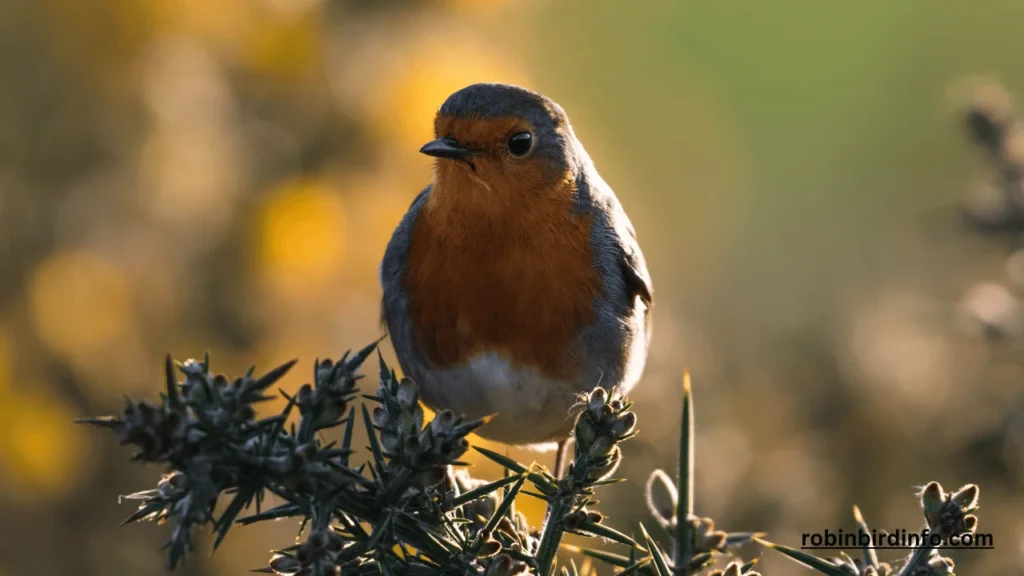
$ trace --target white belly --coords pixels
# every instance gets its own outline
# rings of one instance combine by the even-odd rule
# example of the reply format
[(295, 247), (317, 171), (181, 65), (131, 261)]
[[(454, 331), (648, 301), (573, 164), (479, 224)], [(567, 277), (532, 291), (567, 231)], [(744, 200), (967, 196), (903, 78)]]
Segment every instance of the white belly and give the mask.
[(553, 449), (555, 441), (569, 437), (574, 420), (569, 411), (580, 394), (591, 390), (598, 385), (608, 388), (617, 386), (624, 395), (635, 386), (644, 371), (648, 346), (647, 335), (640, 321), (645, 311), (642, 303), (637, 299), (624, 364), (619, 364), (619, 368), (605, 372), (614, 362), (607, 354), (622, 359), (621, 351), (610, 351), (604, 355), (582, 338), (583, 349), (581, 358), (583, 365), (580, 375), (573, 379), (553, 379), (540, 374), (536, 369), (515, 367), (498, 352), (489, 352), (476, 356), (464, 365), (440, 370), (427, 370), (417, 379), (421, 384), (421, 397), (425, 404), (436, 411), (446, 408), (472, 419), (496, 413), (497, 418), (477, 431), (480, 436), (505, 443), (523, 445), (542, 451)]
[(482, 437), (502, 442), (516, 444), (544, 444), (533, 448), (543, 450), (553, 448), (552, 440), (567, 436), (573, 423), (568, 409), (574, 404), (576, 395), (584, 389), (584, 382), (575, 382), (546, 378), (533, 369), (517, 369), (497, 353), (491, 352), (474, 358), (464, 366), (436, 371), (424, 376), (421, 393), (424, 403), (433, 409), (447, 408), (473, 419), (497, 412), (497, 418), (479, 431)]

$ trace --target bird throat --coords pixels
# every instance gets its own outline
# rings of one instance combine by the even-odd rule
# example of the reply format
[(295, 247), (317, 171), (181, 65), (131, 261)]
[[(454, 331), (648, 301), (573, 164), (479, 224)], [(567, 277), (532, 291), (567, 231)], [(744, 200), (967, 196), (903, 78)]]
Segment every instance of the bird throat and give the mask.
[(486, 190), (466, 174), (454, 182), (474, 189), (445, 188), (446, 179), (441, 178), (415, 220), (403, 280), (419, 345), (437, 369), (459, 366), (482, 354), (497, 353), (510, 362), (531, 367), (550, 377), (570, 378), (579, 372), (578, 336), (582, 327), (595, 321), (594, 300), (601, 295), (602, 280), (594, 266), (590, 243), (592, 215), (574, 210), (571, 179), (562, 184), (570, 189), (535, 191), (530, 199), (510, 198), (501, 190)]

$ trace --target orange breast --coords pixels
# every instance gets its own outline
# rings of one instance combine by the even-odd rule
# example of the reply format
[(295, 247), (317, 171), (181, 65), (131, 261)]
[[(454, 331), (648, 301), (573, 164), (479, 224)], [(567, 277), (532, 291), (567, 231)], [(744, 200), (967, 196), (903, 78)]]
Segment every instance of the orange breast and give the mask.
[(601, 280), (593, 268), (590, 244), (591, 216), (574, 213), (568, 193), (538, 197), (527, 207), (485, 211), (442, 198), (427, 203), (417, 216), (407, 257), (407, 270), (402, 282), (410, 300), (410, 312), (422, 350), (438, 368), (456, 366), (481, 353), (500, 352), (510, 361), (536, 367), (549, 377), (570, 378), (579, 370), (579, 353), (573, 348), (581, 326), (594, 321), (593, 300), (601, 294)]

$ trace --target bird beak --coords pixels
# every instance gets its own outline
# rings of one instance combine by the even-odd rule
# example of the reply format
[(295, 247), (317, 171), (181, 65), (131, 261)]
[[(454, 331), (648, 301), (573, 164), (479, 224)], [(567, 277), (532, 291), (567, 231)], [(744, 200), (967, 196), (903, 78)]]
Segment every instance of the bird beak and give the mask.
[(458, 144), (454, 139), (448, 138), (440, 138), (431, 141), (424, 145), (419, 151), (424, 154), (435, 157), (452, 159), (463, 160), (474, 154), (474, 152), (461, 147)]

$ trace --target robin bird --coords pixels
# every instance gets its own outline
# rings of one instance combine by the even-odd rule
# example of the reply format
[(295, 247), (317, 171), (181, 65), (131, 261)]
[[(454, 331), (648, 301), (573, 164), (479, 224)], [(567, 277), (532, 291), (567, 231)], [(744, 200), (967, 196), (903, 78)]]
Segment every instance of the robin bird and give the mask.
[(599, 385), (628, 392), (638, 381), (645, 365), (651, 333), (652, 284), (633, 227), (609, 185), (601, 177), (574, 132), (565, 111), (551, 99), (521, 87), (499, 84), (473, 84), (454, 93), (441, 106), (435, 118), (435, 138), (419, 150), (435, 158), (434, 181), (417, 196), (391, 237), (381, 264), (382, 319), (404, 374), (419, 384), (421, 400), (433, 410), (449, 409), (473, 419), (497, 412), (497, 417), (477, 431), (483, 438), (545, 450), (557, 447), (555, 473), (559, 475), (573, 423), (569, 412), (578, 395)]

